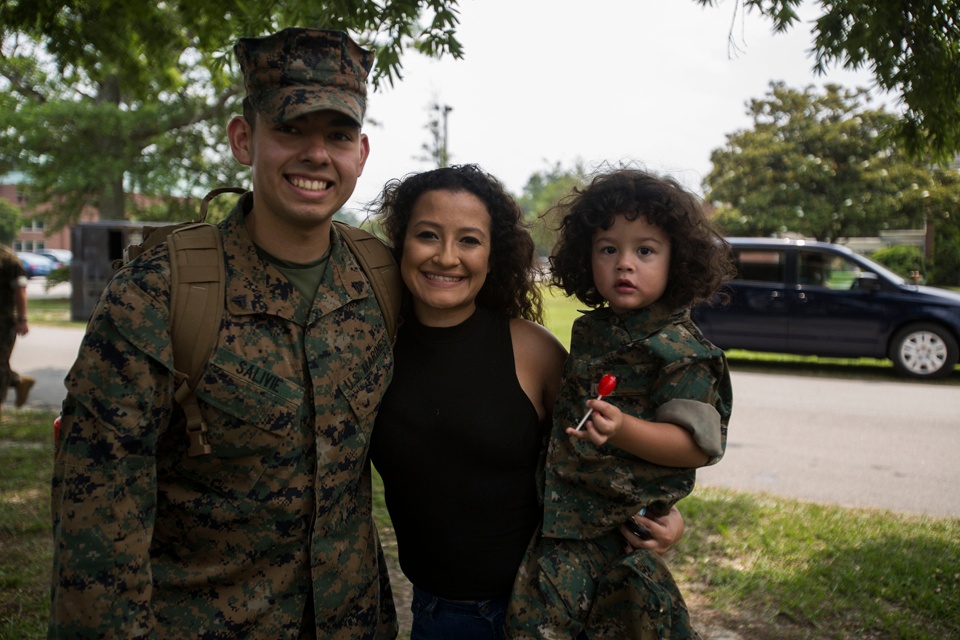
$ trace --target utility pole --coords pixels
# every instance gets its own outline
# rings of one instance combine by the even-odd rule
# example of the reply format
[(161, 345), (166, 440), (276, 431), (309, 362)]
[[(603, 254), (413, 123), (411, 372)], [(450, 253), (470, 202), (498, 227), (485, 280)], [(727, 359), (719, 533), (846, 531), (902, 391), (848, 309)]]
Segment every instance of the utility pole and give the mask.
[(429, 133), (429, 142), (422, 144), (421, 149), (426, 155), (416, 157), (417, 160), (434, 163), (437, 168), (441, 168), (449, 166), (450, 155), (448, 149), (448, 117), (453, 108), (448, 105), (442, 105), (436, 100), (427, 105), (428, 113), (433, 112), (426, 127)]
[(440, 113), (442, 120), (442, 136), (440, 152), (437, 159), (440, 167), (446, 167), (449, 165), (448, 144), (448, 115), (453, 109), (450, 105), (442, 105), (435, 103), (432, 108)]

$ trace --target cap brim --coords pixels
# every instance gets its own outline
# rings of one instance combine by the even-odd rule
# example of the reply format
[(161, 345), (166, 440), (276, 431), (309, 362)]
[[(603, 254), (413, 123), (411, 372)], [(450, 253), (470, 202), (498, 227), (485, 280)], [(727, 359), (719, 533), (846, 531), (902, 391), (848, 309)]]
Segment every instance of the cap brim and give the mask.
[(338, 89), (330, 89), (314, 87), (287, 87), (264, 92), (250, 99), (254, 108), (272, 122), (276, 124), (282, 123), (316, 111), (331, 110), (348, 116), (358, 124), (362, 125), (365, 106), (364, 102), (355, 94)]

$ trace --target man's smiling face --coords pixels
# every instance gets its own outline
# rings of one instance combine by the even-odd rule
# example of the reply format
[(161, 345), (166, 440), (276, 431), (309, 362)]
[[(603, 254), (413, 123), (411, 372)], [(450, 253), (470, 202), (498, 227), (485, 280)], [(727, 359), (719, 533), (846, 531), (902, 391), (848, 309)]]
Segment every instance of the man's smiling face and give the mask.
[(264, 222), (295, 228), (309, 229), (330, 219), (352, 195), (369, 153), (369, 142), (357, 123), (348, 116), (332, 110), (320, 110), (276, 125), (258, 114), (254, 127), (242, 118), (235, 118), (231, 125), (231, 142), (238, 161), (251, 167), (256, 215)]

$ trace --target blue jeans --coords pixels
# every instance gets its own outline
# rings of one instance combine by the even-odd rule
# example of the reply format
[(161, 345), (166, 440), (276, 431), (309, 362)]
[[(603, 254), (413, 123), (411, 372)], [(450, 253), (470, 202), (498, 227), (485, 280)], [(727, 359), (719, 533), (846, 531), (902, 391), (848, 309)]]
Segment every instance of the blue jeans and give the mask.
[(414, 586), (412, 606), (413, 620), (410, 639), (415, 640), (502, 640), (507, 602), (507, 598), (467, 602), (448, 600), (437, 597)]

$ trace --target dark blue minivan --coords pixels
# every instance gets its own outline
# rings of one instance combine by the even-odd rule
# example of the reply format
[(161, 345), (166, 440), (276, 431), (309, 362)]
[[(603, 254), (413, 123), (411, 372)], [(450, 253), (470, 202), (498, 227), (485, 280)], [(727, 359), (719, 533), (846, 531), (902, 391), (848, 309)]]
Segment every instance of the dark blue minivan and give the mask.
[(738, 269), (738, 277), (726, 286), (731, 299), (728, 304), (698, 305), (692, 315), (706, 336), (720, 348), (821, 356), (890, 358), (899, 374), (918, 378), (948, 377), (957, 363), (960, 338), (960, 293), (909, 283), (896, 274), (844, 246), (807, 240), (760, 238), (728, 238)]

